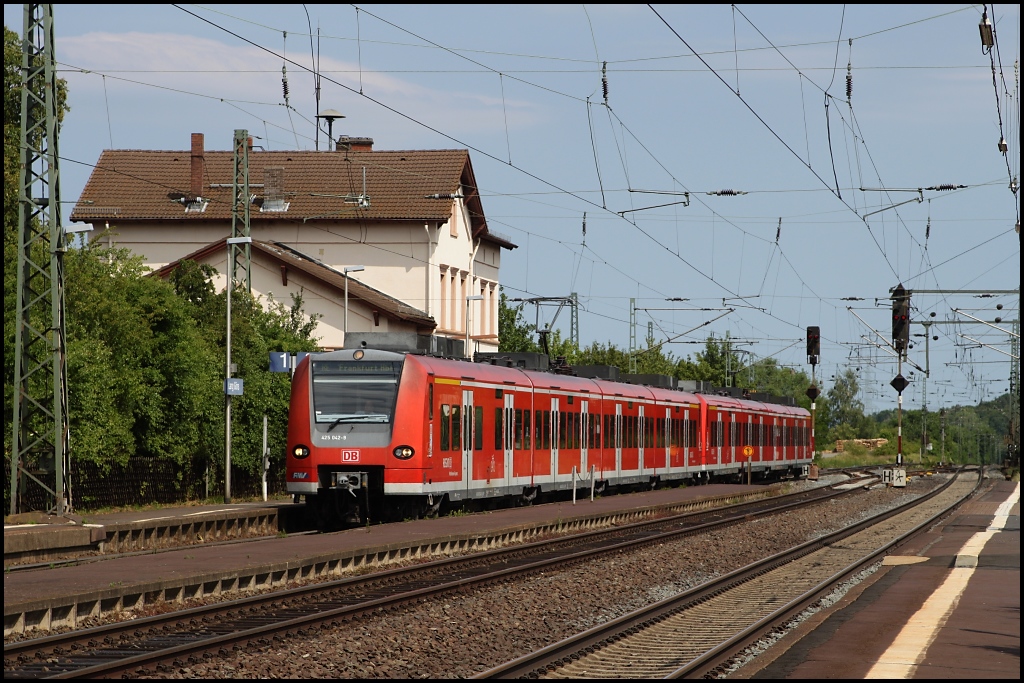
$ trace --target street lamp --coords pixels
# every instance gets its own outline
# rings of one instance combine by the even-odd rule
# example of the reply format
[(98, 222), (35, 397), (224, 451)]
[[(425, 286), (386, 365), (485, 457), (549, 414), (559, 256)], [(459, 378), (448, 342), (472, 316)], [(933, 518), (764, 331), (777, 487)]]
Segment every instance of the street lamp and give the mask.
[(224, 500), (225, 504), (231, 503), (231, 398), (234, 393), (242, 393), (235, 388), (241, 383), (232, 383), (231, 342), (231, 333), (232, 329), (231, 316), (233, 281), (234, 251), (235, 245), (244, 244), (251, 244), (252, 238), (248, 236), (227, 238), (226, 242), (228, 251), (226, 269), (226, 298), (227, 302), (226, 321), (226, 376), (224, 389), (226, 398), (225, 417), (226, 428), (225, 469), (225, 491)]
[(348, 318), (348, 286), (349, 278), (348, 273), (362, 271), (366, 268), (362, 265), (361, 265), (343, 267), (343, 273), (345, 282), (344, 301), (343, 339), (343, 345), (347, 340)]
[(484, 295), (468, 295), (466, 298), (466, 306), (467, 310), (466, 319), (466, 327), (465, 350), (467, 358), (471, 358), (470, 347), (470, 302), (475, 301), (480, 301), (484, 300)]

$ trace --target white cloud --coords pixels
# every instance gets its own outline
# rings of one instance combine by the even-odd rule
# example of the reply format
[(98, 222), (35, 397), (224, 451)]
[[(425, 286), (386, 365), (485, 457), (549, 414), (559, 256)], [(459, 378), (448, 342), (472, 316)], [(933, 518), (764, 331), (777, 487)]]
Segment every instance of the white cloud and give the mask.
[[(64, 68), (70, 66), (117, 78), (213, 97), (278, 105), (283, 102), (281, 86), (281, 58), (250, 45), (230, 46), (214, 40), (181, 34), (128, 32), (124, 33), (93, 32), (61, 39), (58, 56)], [(368, 117), (381, 115), (380, 107), (357, 96), (360, 86), (367, 95), (417, 119), (448, 132), (492, 132), (504, 129), (507, 120), (510, 127), (532, 126), (543, 118), (539, 105), (520, 99), (501, 99), (497, 75), (494, 79), (494, 96), (459, 90), (440, 90), (387, 74), (364, 70), (360, 76), (358, 65), (329, 58), (321, 58), (321, 73), (351, 89), (347, 91), (325, 80), (322, 85), (321, 107), (343, 108), (331, 102), (344, 101), (346, 112)], [(311, 73), (297, 66), (288, 64), (291, 105), (311, 118), (314, 109)], [(75, 79), (75, 88), (98, 90), (104, 86), (99, 78)], [(279, 120), (287, 118), (282, 111), (261, 114)], [(136, 84), (140, 96), (145, 96), (149, 86)], [(301, 63), (301, 56), (289, 57)]]

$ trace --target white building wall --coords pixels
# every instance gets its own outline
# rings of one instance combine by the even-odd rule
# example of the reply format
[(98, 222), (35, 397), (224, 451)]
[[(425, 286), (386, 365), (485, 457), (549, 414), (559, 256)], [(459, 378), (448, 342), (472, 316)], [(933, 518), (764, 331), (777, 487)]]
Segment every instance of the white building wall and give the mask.
[[(474, 350), (497, 351), (498, 274), (500, 266), (500, 247), (472, 241), (468, 211), (462, 200), (455, 200), (450, 220), (444, 223), (382, 222), (364, 224), (290, 221), (254, 222), (250, 230), (254, 240), (278, 241), (341, 272), (345, 266), (361, 265), (366, 268), (353, 277), (432, 316), (438, 324), (437, 333), (458, 338), (466, 338), (467, 295), (484, 295), (484, 301), (472, 302), (470, 336)], [(231, 234), (229, 222), (204, 223), (187, 221), (164, 224), (119, 221), (105, 237), (94, 236), (106, 245), (126, 248), (143, 256), (144, 265), (156, 270)], [(313, 287), (305, 297), (305, 311), (322, 313), (323, 345), (332, 347), (340, 331), (343, 312), (323, 301)], [(254, 288), (261, 293), (272, 292), (288, 306), (291, 300), (280, 284), (280, 272), (268, 274), (267, 290), (257, 286), (254, 272)], [(368, 311), (356, 314), (350, 300), (349, 319), (353, 331), (387, 331), (373, 326), (372, 317), (367, 322)], [(217, 269), (222, 271), (226, 257), (220, 257)], [(363, 316), (357, 329), (355, 316)], [(272, 285), (276, 274), (277, 286)]]

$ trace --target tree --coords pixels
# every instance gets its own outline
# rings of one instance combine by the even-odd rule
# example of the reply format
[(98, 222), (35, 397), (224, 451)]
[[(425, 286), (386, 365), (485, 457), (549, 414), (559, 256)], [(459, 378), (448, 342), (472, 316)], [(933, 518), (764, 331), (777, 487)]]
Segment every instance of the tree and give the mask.
[(539, 345), (534, 341), (533, 336), (537, 326), (526, 323), (522, 316), (523, 303), (515, 307), (509, 306), (506, 293), (502, 292), (499, 299), (499, 351), (504, 353), (527, 352), (540, 352)]
[(833, 439), (847, 439), (857, 437), (864, 422), (864, 404), (858, 397), (860, 389), (856, 373), (852, 368), (847, 368), (844, 372), (836, 377), (833, 385), (827, 393), (827, 401), (830, 413), (827, 425), (830, 434)]

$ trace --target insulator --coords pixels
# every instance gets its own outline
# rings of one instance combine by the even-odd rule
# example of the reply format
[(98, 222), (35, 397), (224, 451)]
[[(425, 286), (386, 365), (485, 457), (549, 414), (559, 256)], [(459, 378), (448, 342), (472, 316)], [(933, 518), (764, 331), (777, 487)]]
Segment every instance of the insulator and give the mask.
[(283, 96), (286, 101), (289, 99), (289, 86), (287, 78), (282, 77), (282, 82)]
[(958, 189), (958, 186), (954, 184), (941, 184), (934, 187), (933, 189), (937, 191), (948, 191)]
[(930, 235), (930, 220), (926, 225), (926, 241), (929, 239)]
[(850, 73), (848, 68), (848, 72), (846, 78), (846, 94), (847, 100), (851, 99), (852, 95), (852, 73)]
[(726, 189), (720, 190), (717, 194), (724, 196), (734, 196), (740, 194), (740, 192), (734, 189)]
[(602, 83), (603, 97), (607, 104), (607, 101), (609, 92), (608, 87), (608, 83), (606, 73), (607, 62), (603, 62), (602, 69)]

